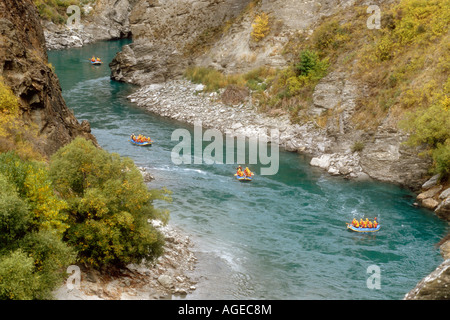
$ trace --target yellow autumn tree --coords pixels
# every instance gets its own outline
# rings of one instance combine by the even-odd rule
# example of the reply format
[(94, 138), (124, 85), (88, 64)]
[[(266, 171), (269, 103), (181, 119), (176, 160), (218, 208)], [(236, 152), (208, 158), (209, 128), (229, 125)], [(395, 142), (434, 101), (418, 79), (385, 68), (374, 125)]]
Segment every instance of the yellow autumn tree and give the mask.
[(0, 76), (0, 137), (4, 137), (8, 135), (8, 129), (15, 123), (15, 119), (17, 115), (19, 105), (16, 97), (12, 91), (9, 86), (4, 83), (2, 78)]
[(252, 30), (251, 35), (253, 40), (257, 42), (258, 42), (267, 36), (270, 31), (269, 22), (269, 17), (266, 13), (262, 13), (258, 15), (257, 15), (252, 26)]
[(35, 151), (33, 145), (26, 139), (35, 139), (37, 136), (37, 129), (24, 123), (19, 114), (19, 104), (18, 99), (14, 94), (10, 87), (4, 83), (3, 79), (0, 75), (0, 152), (4, 152), (14, 150), (20, 157), (28, 159), (42, 159), (42, 157), (39, 153)]
[(65, 217), (61, 214), (61, 210), (65, 205), (52, 190), (45, 164), (32, 161), (23, 160), (13, 152), (0, 153), (0, 281), (0, 300), (9, 299), (25, 300), (38, 299), (52, 299), (52, 292), (62, 281), (65, 274), (63, 270), (75, 261), (75, 251), (62, 241), (62, 233), (66, 230)]

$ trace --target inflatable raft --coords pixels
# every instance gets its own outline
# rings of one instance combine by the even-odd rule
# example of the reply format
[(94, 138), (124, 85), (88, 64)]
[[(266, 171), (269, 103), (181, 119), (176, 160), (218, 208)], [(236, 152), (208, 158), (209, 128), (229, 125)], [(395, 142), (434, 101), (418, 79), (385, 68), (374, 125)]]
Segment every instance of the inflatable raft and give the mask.
[(91, 61), (91, 64), (94, 65), (100, 65), (104, 62), (98, 61), (93, 61), (95, 62)]
[(347, 228), (351, 230), (351, 231), (363, 233), (373, 232), (377, 232), (380, 228), (380, 225), (379, 225), (375, 228), (364, 228), (358, 227), (358, 228), (353, 226), (352, 224), (348, 223), (347, 224)]
[(130, 141), (131, 143), (138, 146), (151, 146), (152, 144), (152, 142), (147, 142), (149, 141), (143, 142), (139, 142), (131, 140)]
[(247, 182), (252, 180), (252, 177), (247, 176), (243, 175), (245, 176), (237, 176), (235, 173), (235, 175), (237, 179), (238, 180), (242, 182)]

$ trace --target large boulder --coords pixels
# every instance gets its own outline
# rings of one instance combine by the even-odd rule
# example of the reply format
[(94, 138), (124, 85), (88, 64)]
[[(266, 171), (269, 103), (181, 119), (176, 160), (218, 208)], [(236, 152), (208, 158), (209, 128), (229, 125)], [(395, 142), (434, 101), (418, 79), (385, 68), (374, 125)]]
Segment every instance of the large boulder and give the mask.
[(441, 189), (442, 191), (442, 186), (436, 186), (432, 188), (431, 188), (428, 190), (421, 193), (417, 196), (417, 200), (422, 201), (425, 199), (434, 197), (434, 196), (438, 194)]
[(418, 285), (403, 297), (406, 300), (450, 300), (450, 259), (447, 259), (434, 271), (417, 284)]
[(422, 185), (422, 189), (426, 190), (431, 188), (435, 186), (438, 182), (440, 177), (440, 174), (437, 174), (433, 176)]
[(445, 220), (450, 221), (450, 197), (448, 197), (440, 203), (438, 207), (436, 208), (435, 213), (441, 218)]

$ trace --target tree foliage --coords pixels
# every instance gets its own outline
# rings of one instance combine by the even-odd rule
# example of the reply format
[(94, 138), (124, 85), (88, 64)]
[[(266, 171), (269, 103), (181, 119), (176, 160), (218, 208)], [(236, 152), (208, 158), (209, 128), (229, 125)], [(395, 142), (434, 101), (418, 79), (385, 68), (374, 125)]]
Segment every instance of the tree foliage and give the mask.
[(302, 50), (299, 55), (299, 61), (296, 67), (297, 72), (299, 76), (302, 76), (307, 78), (316, 79), (320, 79), (325, 75), (328, 68), (329, 64), (327, 59), (320, 60), (318, 53), (312, 50)]
[(28, 209), (27, 203), (22, 199), (19, 196), (14, 185), (9, 182), (1, 173), (0, 176), (0, 247), (3, 249), (8, 247), (18, 239), (21, 239), (27, 232), (32, 217)]
[(52, 191), (44, 166), (33, 162), (23, 160), (16, 154), (10, 152), (0, 154), (0, 213), (0, 299), (50, 299), (53, 288), (62, 280), (61, 268), (73, 262), (75, 257), (74, 251), (62, 241), (62, 231), (66, 229), (59, 228), (64, 224), (64, 218), (60, 216), (61, 202)]
[(0, 299), (5, 300), (30, 300), (35, 298), (35, 293), (38, 287), (39, 277), (34, 271), (34, 266), (33, 259), (20, 249), (18, 249), (7, 254), (0, 256)]
[(35, 149), (31, 141), (36, 140), (37, 134), (37, 130), (34, 126), (25, 124), (19, 114), (19, 101), (9, 86), (5, 84), (1, 76), (0, 77), (0, 152), (4, 152), (13, 150), (23, 158), (27, 159), (36, 158), (43, 158)]
[(65, 267), (76, 261), (98, 267), (119, 266), (144, 259), (150, 260), (162, 253), (163, 235), (148, 223), (148, 219), (159, 219), (167, 223), (168, 212), (154, 208), (153, 201), (159, 199), (170, 201), (169, 190), (148, 190), (139, 171), (130, 158), (124, 158), (97, 148), (91, 142), (78, 137), (70, 144), (62, 148), (52, 157), (52, 161), (48, 164), (23, 159), (13, 152), (0, 153), (0, 248), (0, 299), (49, 299), (53, 290), (63, 279)]
[(31, 215), (30, 222), (35, 229), (53, 229), (62, 234), (69, 226), (65, 223), (66, 217), (61, 210), (66, 207), (66, 203), (62, 200), (58, 198), (53, 189), (53, 187), (48, 175), (48, 170), (43, 163), (22, 160), (16, 153), (10, 152), (0, 154), (0, 171), (7, 179), (13, 187), (25, 202)]
[(91, 142), (81, 138), (77, 138), (70, 144), (60, 149), (52, 158), (50, 169), (50, 175), (57, 191), (67, 202), (68, 206), (66, 210), (70, 227), (65, 234), (66, 241), (77, 250), (79, 261), (96, 267), (100, 267), (112, 264), (119, 265), (159, 256), (162, 252), (163, 239), (161, 234), (147, 223), (148, 219), (158, 218), (164, 221), (168, 220), (168, 214), (154, 208), (152, 203), (156, 193), (151, 193), (143, 181), (142, 175), (136, 167), (131, 159), (122, 157), (97, 148)]
[[(402, 127), (411, 133), (410, 137), (408, 142), (412, 145), (426, 144), (428, 147), (428, 152), (432, 157), (434, 161), (433, 169), (436, 173), (440, 173), (444, 176), (450, 176), (450, 92), (445, 90), (444, 93), (437, 93), (435, 100), (431, 107), (423, 107), (413, 112), (409, 113), (405, 120), (400, 123)], [(447, 85), (450, 83), (448, 80)]]
[(252, 30), (251, 35), (253, 40), (257, 42), (261, 41), (261, 40), (267, 36), (270, 31), (269, 20), (268, 14), (264, 13), (264, 12), (258, 15), (257, 15), (252, 26)]

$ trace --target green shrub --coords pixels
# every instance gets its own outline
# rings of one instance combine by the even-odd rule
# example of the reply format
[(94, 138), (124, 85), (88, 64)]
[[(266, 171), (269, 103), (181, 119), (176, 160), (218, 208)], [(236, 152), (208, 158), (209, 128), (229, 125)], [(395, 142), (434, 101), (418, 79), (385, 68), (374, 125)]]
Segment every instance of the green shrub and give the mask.
[(1, 173), (0, 176), (0, 244), (3, 249), (13, 244), (17, 239), (21, 239), (26, 233), (31, 223), (31, 216), (28, 210), (28, 207), (26, 202), (20, 198), (16, 191), (15, 186), (8, 182), (6, 178)]
[(3, 256), (0, 256), (0, 300), (28, 300), (35, 299), (38, 288), (39, 276), (34, 271), (34, 263), (33, 259), (20, 249)]
[(236, 85), (242, 87), (246, 85), (246, 80), (243, 76), (239, 74), (235, 74), (225, 75), (219, 71), (212, 68), (200, 67), (191, 67), (186, 70), (184, 74), (186, 78), (194, 83), (204, 84), (206, 86), (205, 91), (209, 92), (216, 91), (220, 89), (225, 88), (230, 85)]
[(29, 166), (29, 162), (23, 161), (15, 152), (9, 151), (11, 152), (1, 153), (0, 156), (0, 173), (4, 175), (7, 179), (17, 190), (21, 194), (25, 194), (25, 182)]
[(62, 220), (59, 210), (55, 211), (54, 201), (61, 203), (55, 196), (47, 178), (45, 166), (20, 159), (16, 154), (9, 152), (0, 155), (0, 295), (0, 299), (47, 299), (51, 297), (51, 292), (60, 281), (63, 275), (61, 268), (73, 262), (74, 254), (72, 249), (62, 242), (62, 233), (58, 226)]
[(299, 76), (306, 77), (305, 79), (311, 79), (316, 80), (321, 78), (325, 75), (327, 70), (329, 66), (328, 59), (320, 60), (318, 53), (314, 51), (310, 50), (304, 50), (300, 52), (299, 58), (299, 62), (296, 66), (297, 73)]
[(444, 110), (440, 104), (435, 104), (428, 108), (421, 108), (415, 112), (409, 113), (407, 119), (401, 122), (402, 127), (411, 132), (411, 136), (409, 142), (413, 145), (418, 145), (424, 143), (434, 149), (440, 144), (444, 144), (450, 137), (450, 110)]
[(350, 25), (348, 24), (340, 25), (339, 21), (332, 20), (322, 24), (314, 31), (313, 40), (314, 46), (319, 52), (323, 52), (332, 51), (342, 46), (350, 40)]
[(434, 171), (444, 177), (449, 177), (450, 175), (450, 139), (449, 139), (445, 142), (447, 143), (441, 144), (439, 143), (432, 153), (432, 156), (434, 160)]
[(47, 299), (51, 298), (51, 293), (56, 286), (61, 283), (65, 275), (64, 271), (67, 266), (75, 262), (76, 252), (70, 247), (62, 241), (61, 237), (56, 231), (50, 230), (42, 230), (28, 233), (24, 238), (19, 241), (20, 248), (32, 258), (34, 262), (35, 273), (39, 276), (37, 285), (39, 290), (36, 293), (36, 298), (41, 299)]
[(442, 95), (436, 93), (435, 101), (430, 108), (423, 107), (413, 112), (410, 112), (404, 120), (400, 122), (400, 126), (411, 134), (408, 143), (414, 146), (425, 144), (428, 146), (428, 154), (432, 156), (434, 163), (434, 172), (443, 174), (445, 176), (450, 176), (450, 98), (446, 95)]
[(299, 75), (302, 75), (307, 76), (317, 68), (317, 63), (318, 65), (319, 58), (316, 52), (308, 50), (302, 50), (299, 56), (299, 62), (296, 67), (297, 70)]
[(66, 207), (66, 203), (57, 197), (54, 192), (53, 187), (49, 178), (47, 169), (44, 164), (36, 162), (26, 161), (22, 160), (18, 155), (12, 152), (0, 154), (0, 171), (15, 187), (22, 198), (27, 202), (32, 218), (32, 223), (37, 229), (44, 228), (57, 230), (62, 234), (68, 226), (65, 223), (66, 218), (61, 210)]
[(91, 142), (81, 138), (77, 138), (70, 144), (58, 150), (52, 158), (50, 168), (50, 175), (57, 191), (67, 200), (68, 207), (65, 211), (68, 215), (68, 222), (70, 227), (65, 234), (66, 241), (78, 251), (78, 261), (97, 267), (113, 264), (122, 265), (156, 257), (162, 253), (163, 237), (159, 232), (147, 223), (147, 219), (157, 218), (168, 221), (168, 214), (154, 208), (152, 204), (154, 199), (164, 197), (160, 194), (149, 192), (139, 171), (131, 160), (95, 147)]
[(364, 149), (365, 145), (364, 142), (360, 141), (355, 141), (351, 148), (352, 153), (353, 152), (360, 152)]

